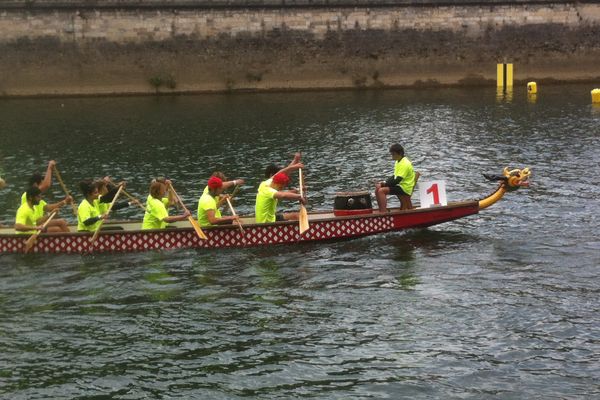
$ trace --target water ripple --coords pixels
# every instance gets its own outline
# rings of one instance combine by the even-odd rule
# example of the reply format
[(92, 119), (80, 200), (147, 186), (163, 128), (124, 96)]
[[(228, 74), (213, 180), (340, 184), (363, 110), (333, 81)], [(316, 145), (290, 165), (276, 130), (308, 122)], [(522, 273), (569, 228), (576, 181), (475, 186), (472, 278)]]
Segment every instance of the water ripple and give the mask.
[[(165, 97), (154, 98), (3, 100), (0, 115), (3, 125), (1, 168), (10, 186), (0, 193), (0, 220), (11, 221), (27, 175), (56, 157), (66, 182), (77, 194), (77, 180), (106, 175), (128, 180), (128, 190), (144, 198), (150, 177), (169, 174), (187, 203), (194, 204), (210, 172), (220, 168), (231, 176), (248, 179), (237, 201), (239, 213), (253, 212), (255, 189), (267, 162), (286, 163), (296, 149), (304, 152), (311, 208), (331, 208), (335, 191), (364, 190), (392, 171), (387, 146), (400, 141), (424, 179), (446, 179), (450, 200), (477, 199), (493, 190), (480, 173), (499, 173), (504, 166), (533, 168), (532, 188), (507, 195), (502, 202), (476, 216), (440, 226), (335, 243), (217, 251), (192, 250), (92, 256), (0, 256), (0, 397), (14, 399), (117, 398), (121, 399), (442, 398), (600, 398), (600, 337), (598, 269), (600, 258), (597, 175), (600, 131), (598, 115), (590, 113), (588, 88), (574, 85), (546, 88), (535, 105), (516, 92), (512, 102), (499, 101), (492, 90), (484, 89)], [(139, 218), (138, 210), (126, 209), (119, 216)], [(60, 189), (54, 186), (47, 197), (60, 199)], [(96, 149), (84, 157), (80, 149)]]

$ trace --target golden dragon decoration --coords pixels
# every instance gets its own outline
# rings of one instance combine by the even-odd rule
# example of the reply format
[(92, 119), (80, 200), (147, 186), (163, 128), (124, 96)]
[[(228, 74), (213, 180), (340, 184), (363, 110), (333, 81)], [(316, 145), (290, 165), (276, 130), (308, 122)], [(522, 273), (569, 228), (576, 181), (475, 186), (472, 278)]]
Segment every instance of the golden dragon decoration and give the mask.
[(490, 175), (484, 174), (485, 178), (491, 181), (499, 181), (499, 186), (493, 193), (479, 201), (479, 209), (485, 209), (498, 201), (503, 197), (506, 192), (515, 191), (522, 187), (529, 187), (529, 178), (531, 174), (530, 168), (516, 169), (509, 170), (506, 166), (503, 171), (503, 175)]

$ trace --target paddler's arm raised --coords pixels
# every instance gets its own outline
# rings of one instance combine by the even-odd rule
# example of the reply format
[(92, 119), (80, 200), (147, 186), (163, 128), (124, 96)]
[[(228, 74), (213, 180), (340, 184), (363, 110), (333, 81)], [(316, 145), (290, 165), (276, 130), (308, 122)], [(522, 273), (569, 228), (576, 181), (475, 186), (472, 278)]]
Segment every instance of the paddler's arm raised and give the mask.
[(295, 171), (301, 168), (304, 168), (304, 164), (301, 161), (301, 154), (300, 152), (296, 152), (293, 159), (288, 166), (285, 167), (278, 171), (278, 173), (284, 173), (288, 176), (290, 172)]
[(233, 179), (235, 180), (228, 181), (224, 181), (223, 184), (223, 188), (224, 190), (238, 185), (242, 185), (246, 182), (245, 181), (244, 179)]
[(52, 177), (53, 169), (56, 164), (56, 161), (52, 160), (50, 160), (43, 180), (42, 181), (38, 186), (38, 187), (42, 193), (46, 192), (50, 187), (52, 183)]

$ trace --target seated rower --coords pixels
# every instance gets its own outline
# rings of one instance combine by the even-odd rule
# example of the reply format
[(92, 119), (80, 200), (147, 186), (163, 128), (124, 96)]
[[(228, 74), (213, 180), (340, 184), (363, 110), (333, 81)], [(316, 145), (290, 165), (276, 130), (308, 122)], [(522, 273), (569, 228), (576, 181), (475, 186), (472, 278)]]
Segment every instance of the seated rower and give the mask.
[[(42, 192), (38, 187), (32, 186), (25, 193), (25, 203), (21, 205), (17, 211), (14, 228), (16, 233), (21, 234), (33, 234), (45, 223), (49, 216), (46, 213), (57, 211), (63, 206), (72, 202), (72, 198), (69, 196), (60, 202), (52, 204), (47, 204), (42, 198)], [(53, 219), (46, 227), (45, 231), (52, 232), (69, 232), (68, 225), (64, 219)]]
[[(246, 181), (243, 179), (235, 179), (229, 181), (223, 172), (219, 171), (215, 171), (210, 177), (216, 177), (222, 180), (223, 185), (222, 188), (222, 192), (231, 187), (234, 187), (239, 185), (243, 185)], [(226, 207), (226, 200), (227, 196), (220, 194), (217, 200), (217, 208)], [(203, 190), (203, 195), (209, 192), (209, 188), (207, 184)]]
[(171, 184), (171, 180), (156, 179), (152, 181), (150, 188), (150, 193), (147, 199), (146, 208), (142, 225), (142, 230), (153, 229), (162, 229), (167, 228), (168, 223), (185, 220), (191, 215), (187, 211), (183, 214), (176, 216), (169, 216), (168, 207), (174, 205), (176, 202), (174, 194), (169, 190), (168, 197), (164, 197), (167, 193), (167, 186)]
[[(98, 182), (94, 182), (90, 178), (80, 182), (80, 189), (84, 197), (78, 208), (78, 231), (82, 232), (86, 231), (95, 232), (100, 224), (100, 221), (108, 218), (108, 209), (116, 194), (118, 189), (101, 195), (99, 189), (102, 185)], [(112, 210), (116, 210), (127, 207), (129, 204), (126, 202), (114, 203)], [(120, 185), (124, 185), (123, 181)]]
[(412, 208), (411, 196), (417, 179), (417, 176), (409, 159), (405, 156), (403, 147), (399, 144), (395, 144), (390, 147), (390, 153), (393, 160), (395, 160), (394, 175), (387, 180), (376, 184), (375, 195), (380, 213), (388, 212), (387, 207), (387, 196), (391, 194), (397, 196), (401, 203), (401, 210), (407, 210)]
[(277, 213), (277, 208), (278, 200), (282, 199), (298, 201), (306, 205), (306, 200), (294, 190), (284, 191), (282, 190), (289, 184), (290, 180), (286, 174), (281, 172), (276, 174), (271, 178), (261, 183), (256, 197), (255, 218), (257, 223), (264, 223), (289, 220), (298, 220), (299, 216), (298, 212), (290, 213)]
[(205, 190), (199, 200), (198, 206), (197, 217), (199, 224), (203, 227), (221, 224), (230, 224), (239, 219), (237, 216), (230, 216), (222, 217), (221, 212), (219, 209), (219, 202), (227, 198), (227, 197), (220, 198), (224, 188), (224, 183), (221, 178), (213, 175), (209, 179)]
[(275, 164), (271, 164), (266, 167), (264, 172), (265, 180), (259, 184), (259, 193), (262, 187), (271, 185), (272, 181), (272, 177), (278, 173), (283, 173), (287, 175), (292, 171), (294, 171), (304, 167), (301, 161), (301, 152), (296, 152), (292, 161), (285, 167), (281, 167)]

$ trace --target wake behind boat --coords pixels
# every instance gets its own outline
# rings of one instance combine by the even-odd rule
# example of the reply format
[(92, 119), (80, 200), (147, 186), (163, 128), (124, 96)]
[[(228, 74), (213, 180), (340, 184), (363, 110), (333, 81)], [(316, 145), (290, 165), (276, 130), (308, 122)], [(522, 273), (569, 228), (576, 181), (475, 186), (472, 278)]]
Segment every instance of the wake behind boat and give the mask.
[[(88, 232), (77, 232), (77, 226), (69, 226), (70, 233), (41, 233), (29, 251), (33, 253), (70, 253), (80, 254), (110, 252), (133, 252), (155, 250), (216, 248), (261, 246), (281, 244), (289, 244), (347, 239), (412, 228), (428, 227), (475, 214), (500, 200), (507, 191), (513, 191), (521, 187), (527, 186), (530, 173), (528, 168), (511, 170), (505, 168), (502, 175), (494, 176), (485, 175), (488, 180), (499, 181), (498, 187), (493, 193), (479, 200), (456, 202), (450, 202), (446, 205), (404, 210), (393, 208), (388, 212), (382, 213), (369, 207), (352, 210), (339, 210), (317, 211), (308, 213), (309, 229), (301, 234), (298, 221), (287, 221), (256, 224), (253, 216), (243, 216), (239, 219), (244, 229), (239, 229), (238, 225), (215, 226), (203, 228), (206, 239), (201, 239), (187, 221), (173, 222), (167, 229), (141, 230), (141, 221), (108, 221), (103, 225), (110, 230), (102, 230), (96, 240), (92, 240), (92, 234)], [(24, 253), (29, 235), (15, 234), (13, 228), (2, 228), (0, 232), (0, 254)]]

